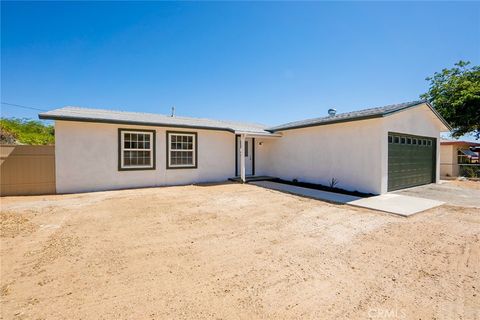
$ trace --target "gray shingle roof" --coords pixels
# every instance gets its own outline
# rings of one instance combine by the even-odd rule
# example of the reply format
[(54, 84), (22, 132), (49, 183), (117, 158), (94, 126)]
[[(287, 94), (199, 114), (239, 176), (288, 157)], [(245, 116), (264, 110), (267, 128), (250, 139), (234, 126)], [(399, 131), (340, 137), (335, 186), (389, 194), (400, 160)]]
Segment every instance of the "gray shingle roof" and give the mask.
[(383, 117), (396, 112), (426, 103), (448, 129), (452, 130), (449, 125), (427, 101), (415, 101), (372, 108), (329, 116), (292, 122), (272, 127), (268, 127), (261, 124), (207, 119), (201, 118), (180, 117), (176, 116), (174, 117), (158, 114), (119, 111), (73, 107), (65, 107), (38, 114), (40, 119), (95, 122), (139, 125), (172, 127), (217, 130), (222, 130), (237, 133), (244, 133), (258, 135), (273, 135), (279, 131), (329, 124)]
[(266, 126), (260, 124), (229, 121), (174, 116), (174, 117), (158, 114), (119, 111), (73, 107), (65, 107), (38, 114), (40, 119), (80, 121), (126, 124), (174, 127), (203, 129), (218, 130), (222, 130), (236, 133), (241, 132), (263, 135), (271, 135), (271, 133), (265, 130)]
[(447, 127), (450, 128), (448, 124), (437, 112), (430, 104), (425, 101), (419, 100), (421, 101), (415, 101), (372, 108), (356, 111), (338, 114), (333, 116), (328, 116), (292, 122), (265, 129), (273, 132), (308, 127), (329, 124), (344, 122), (374, 118), (383, 117), (388, 115), (408, 108), (417, 106), (426, 103)]

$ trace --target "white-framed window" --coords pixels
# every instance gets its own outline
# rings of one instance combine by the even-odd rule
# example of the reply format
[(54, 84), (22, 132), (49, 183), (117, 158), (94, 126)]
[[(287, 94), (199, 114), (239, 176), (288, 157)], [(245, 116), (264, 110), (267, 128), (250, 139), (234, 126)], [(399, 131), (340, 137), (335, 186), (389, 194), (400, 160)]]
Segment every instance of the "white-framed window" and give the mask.
[(197, 132), (177, 132), (167, 131), (167, 169), (193, 168), (197, 168)]
[(149, 130), (119, 129), (119, 170), (144, 170), (155, 169), (155, 130)]

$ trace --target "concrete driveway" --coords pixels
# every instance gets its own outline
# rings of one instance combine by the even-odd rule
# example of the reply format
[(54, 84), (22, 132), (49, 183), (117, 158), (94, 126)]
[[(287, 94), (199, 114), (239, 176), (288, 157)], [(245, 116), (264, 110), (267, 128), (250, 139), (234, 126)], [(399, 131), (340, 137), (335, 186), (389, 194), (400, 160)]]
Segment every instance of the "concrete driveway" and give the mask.
[(396, 191), (392, 193), (397, 194), (429, 199), (442, 201), (448, 204), (456, 206), (480, 208), (480, 182), (468, 181), (449, 181), (443, 180), (438, 184), (432, 184)]
[(396, 194), (385, 194), (367, 198), (363, 198), (318, 190), (269, 181), (259, 181), (251, 183), (264, 188), (271, 189), (325, 201), (334, 203), (347, 204), (358, 207), (376, 210), (399, 215), (406, 217), (444, 204), (446, 202), (422, 198)]

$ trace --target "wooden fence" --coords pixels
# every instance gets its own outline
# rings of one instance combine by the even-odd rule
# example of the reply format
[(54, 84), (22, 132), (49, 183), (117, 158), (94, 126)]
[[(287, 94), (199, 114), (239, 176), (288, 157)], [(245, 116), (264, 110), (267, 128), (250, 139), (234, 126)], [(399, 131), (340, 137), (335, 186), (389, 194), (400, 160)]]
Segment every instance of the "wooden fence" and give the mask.
[(55, 194), (55, 150), (54, 146), (9, 145), (0, 145), (0, 196), (15, 195)]

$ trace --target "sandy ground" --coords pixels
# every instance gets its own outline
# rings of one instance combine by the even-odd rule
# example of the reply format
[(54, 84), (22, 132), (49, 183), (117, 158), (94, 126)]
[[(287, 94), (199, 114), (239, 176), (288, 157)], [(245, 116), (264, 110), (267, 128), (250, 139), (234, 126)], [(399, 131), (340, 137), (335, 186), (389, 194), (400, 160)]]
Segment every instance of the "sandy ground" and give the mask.
[(238, 319), (367, 319), (480, 319), (480, 214), (479, 209), (445, 205), (408, 218), (404, 218), (353, 207), (330, 204), (249, 185), (227, 184), (221, 185), (157, 188), (93, 193), (89, 194), (1, 198), (1, 306), (4, 319)]
[(453, 185), (458, 186), (462, 188), (474, 189), (475, 190), (480, 190), (480, 181), (467, 181), (453, 180), (449, 181), (444, 181)]

